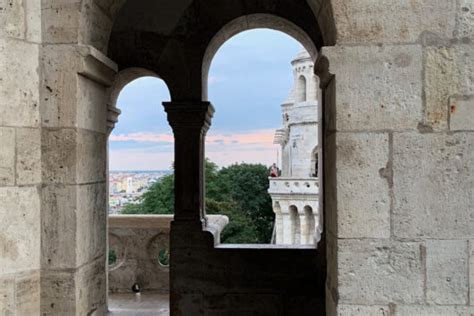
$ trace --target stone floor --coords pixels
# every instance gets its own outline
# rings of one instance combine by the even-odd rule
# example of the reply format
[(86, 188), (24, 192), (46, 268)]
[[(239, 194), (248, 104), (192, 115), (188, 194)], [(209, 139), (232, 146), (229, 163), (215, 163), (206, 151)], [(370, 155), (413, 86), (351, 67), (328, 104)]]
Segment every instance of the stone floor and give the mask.
[(165, 294), (151, 293), (131, 294), (110, 294), (108, 299), (109, 311), (108, 315), (117, 316), (169, 316), (169, 295)]

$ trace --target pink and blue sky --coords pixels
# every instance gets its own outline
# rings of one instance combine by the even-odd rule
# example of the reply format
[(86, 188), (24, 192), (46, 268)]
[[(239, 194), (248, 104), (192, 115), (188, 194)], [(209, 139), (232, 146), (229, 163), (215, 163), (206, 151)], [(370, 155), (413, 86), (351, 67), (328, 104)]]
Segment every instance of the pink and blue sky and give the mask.
[[(293, 82), (292, 70), (290, 62), (302, 48), (298, 42), (285, 34), (270, 30), (261, 29), (244, 32), (233, 37), (220, 48), (212, 63), (209, 76), (209, 99), (216, 109), (211, 128), (208, 133), (206, 145), (206, 156), (222, 167), (238, 162), (259, 163), (270, 165), (276, 161), (278, 146), (273, 144), (274, 131), (281, 126), (281, 117), (280, 104), (287, 98)], [(118, 123), (109, 140), (111, 170), (169, 170), (173, 160), (173, 137), (164, 112), (161, 102), (170, 100), (169, 93), (163, 81), (155, 78), (142, 78), (132, 82), (124, 88), (119, 97), (117, 106), (122, 110)]]

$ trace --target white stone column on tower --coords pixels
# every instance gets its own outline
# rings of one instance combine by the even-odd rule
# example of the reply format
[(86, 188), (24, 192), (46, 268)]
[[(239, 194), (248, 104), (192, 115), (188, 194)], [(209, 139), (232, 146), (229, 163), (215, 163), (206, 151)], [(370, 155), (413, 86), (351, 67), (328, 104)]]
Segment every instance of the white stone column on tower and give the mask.
[(293, 69), (294, 83), (288, 98), (281, 106), (283, 126), (275, 132), (275, 142), (281, 146), (281, 176), (276, 178), (270, 178), (269, 192), (272, 198), (276, 217), (275, 224), (276, 244), (314, 244), (319, 238), (322, 227), (321, 215), (319, 213), (319, 185), (315, 165), (317, 160), (318, 146), (318, 132), (319, 128), (318, 115), (318, 109), (320, 96), (319, 81), (313, 70), (313, 62), (307, 51), (299, 53), (292, 62)]

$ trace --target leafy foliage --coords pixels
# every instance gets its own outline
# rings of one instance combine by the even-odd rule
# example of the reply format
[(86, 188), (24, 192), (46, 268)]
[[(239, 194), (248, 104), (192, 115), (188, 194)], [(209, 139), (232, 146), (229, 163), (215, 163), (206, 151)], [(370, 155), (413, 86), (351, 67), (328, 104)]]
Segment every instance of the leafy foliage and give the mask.
[(141, 196), (138, 204), (129, 204), (125, 206), (121, 213), (124, 214), (174, 214), (174, 175), (172, 174), (163, 177), (155, 183)]
[[(205, 168), (206, 184), (206, 210), (208, 214), (220, 214), (228, 216), (230, 221), (220, 237), (223, 243), (269, 243), (271, 238), (274, 216), (271, 203), (271, 199), (268, 193), (268, 168), (260, 164), (236, 164), (221, 169), (213, 162), (206, 160)], [(151, 186), (147, 192), (143, 194), (138, 204), (127, 205), (121, 213), (126, 214), (172, 214), (174, 209), (174, 175), (169, 175), (162, 178), (156, 183)]]

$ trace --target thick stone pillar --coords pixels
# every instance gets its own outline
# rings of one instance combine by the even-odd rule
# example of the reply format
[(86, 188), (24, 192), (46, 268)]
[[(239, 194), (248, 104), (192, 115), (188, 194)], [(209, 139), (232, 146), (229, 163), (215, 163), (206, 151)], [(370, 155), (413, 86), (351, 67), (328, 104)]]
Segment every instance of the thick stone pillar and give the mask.
[(175, 222), (183, 222), (195, 228), (202, 227), (203, 220), (205, 219), (204, 206), (204, 147), (205, 135), (209, 127), (214, 111), (212, 105), (208, 102), (186, 103), (188, 102), (165, 102), (164, 104), (168, 117), (169, 122), (173, 130), (175, 139)]
[(216, 238), (207, 231), (204, 201), (204, 148), (205, 136), (210, 124), (214, 111), (213, 106), (208, 102), (165, 102), (163, 104), (168, 115), (168, 120), (173, 130), (175, 139), (175, 213), (174, 220), (171, 224), (170, 239), (170, 307), (172, 315), (177, 314), (181, 307), (178, 302), (182, 297), (193, 291), (193, 287), (188, 281), (193, 279), (193, 271), (200, 265), (199, 260), (206, 257), (205, 252), (213, 249)]
[(107, 89), (112, 84), (116, 71), (116, 65), (100, 52), (90, 46), (84, 45), (50, 45), (42, 46), (42, 86), (41, 119), (42, 133), (41, 152), (42, 156), (41, 217), (41, 314), (68, 315), (106, 314), (106, 276), (107, 170), (107, 135), (114, 120), (113, 111), (107, 106), (108, 94)]

